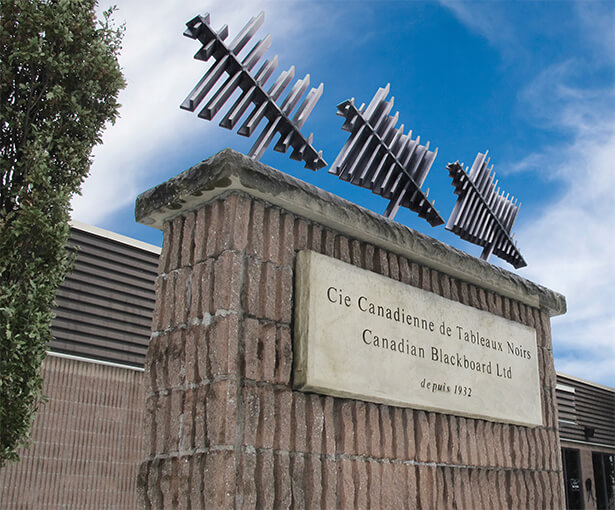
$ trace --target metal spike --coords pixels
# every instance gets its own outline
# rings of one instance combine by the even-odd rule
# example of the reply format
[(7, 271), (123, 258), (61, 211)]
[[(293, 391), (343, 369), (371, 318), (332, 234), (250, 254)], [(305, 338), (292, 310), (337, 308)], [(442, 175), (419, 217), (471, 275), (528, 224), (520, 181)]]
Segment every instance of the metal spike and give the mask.
[[(269, 101), (264, 101), (259, 107), (255, 108), (238, 131), (238, 134), (249, 137), (265, 115), (267, 109), (270, 105)], [(268, 95), (274, 102), (277, 100), (287, 86), (292, 80), (294, 76), (294, 65), (288, 70), (283, 72), (274, 83), (269, 90)]]
[(213, 66), (209, 70), (201, 79), (191, 92), (186, 100), (182, 103), (181, 108), (191, 111), (194, 111), (198, 105), (215, 84), (224, 72), (230, 60), (228, 56), (225, 56)]
[(364, 113), (363, 117), (369, 120), (373, 112), (380, 103), (385, 99), (388, 94), (390, 90), (390, 84), (387, 84), (385, 88), (379, 88), (375, 95)]
[(258, 159), (261, 157), (264, 152), (275, 135), (277, 127), (282, 117), (276, 117), (272, 122), (271, 120), (263, 131), (262, 131), (257, 140), (249, 152), (249, 156)]
[(243, 61), (242, 66), (235, 74), (230, 76), (224, 84), (210, 100), (206, 106), (199, 112), (199, 117), (210, 121), (215, 116), (235, 90), (244, 76), (244, 71), (251, 71), (252, 69), (271, 45), (271, 36), (267, 34), (267, 37), (257, 43)]
[[(209, 120), (213, 119), (237, 90), (241, 91), (238, 98), (220, 122), (220, 126), (232, 129), (252, 106), (251, 112), (239, 130), (239, 134), (250, 137), (265, 116), (269, 122), (257, 139), (249, 154), (254, 158), (259, 159), (277, 133), (281, 137), (275, 149), (285, 152), (291, 145), (294, 149), (290, 157), (304, 159), (306, 168), (314, 170), (327, 166), (320, 151), (316, 151), (312, 145), (312, 139), (306, 140), (300, 130), (323, 92), (324, 86), (312, 90), (298, 110), (293, 121), (288, 118), (309, 86), (309, 75), (295, 84), (280, 107), (276, 102), (294, 78), (294, 67), (282, 73), (267, 92), (263, 87), (277, 67), (278, 57), (265, 61), (256, 74), (252, 76), (252, 70), (263, 56), (271, 44), (271, 35), (267, 36), (254, 45), (241, 62), (238, 58), (239, 53), (243, 53), (249, 42), (264, 22), (264, 13), (260, 12), (246, 24), (227, 47), (224, 42), (228, 35), (228, 27), (224, 27), (217, 33), (211, 29), (209, 15), (199, 16), (188, 22), (185, 35), (193, 39), (198, 39), (202, 45), (196, 57), (205, 60), (213, 57), (215, 61), (180, 107), (193, 112), (206, 96), (211, 95), (205, 106), (199, 113), (199, 117)], [(220, 87), (214, 88), (225, 72), (227, 76)]]
[(262, 57), (266, 51), (270, 48), (272, 42), (272, 38), (270, 34), (265, 37), (265, 38), (258, 42), (244, 59), (242, 63), (245, 68), (250, 71)]
[(309, 85), (310, 81), (310, 77), (308, 73), (303, 80), (297, 81), (282, 104), (281, 108), (283, 113), (287, 116), (292, 111)]
[(436, 155), (426, 147), (420, 146), (420, 139), (412, 140), (411, 135), (403, 135), (404, 127), (395, 128), (400, 114), (390, 115), (394, 105), (394, 98), (387, 100), (390, 89), (390, 83), (386, 87), (378, 89), (366, 108), (364, 102), (358, 110), (352, 99), (338, 105), (338, 114), (346, 118), (342, 128), (350, 132), (350, 136), (342, 148), (330, 170), (333, 174), (356, 185), (369, 188), (375, 193), (391, 200), (385, 212), (386, 217), (394, 217), (400, 206), (407, 207), (426, 219), (434, 226), (445, 222), (421, 190), (415, 179), (418, 174), (423, 182)]
[(198, 117), (208, 120), (212, 120), (230, 97), (238, 85), (242, 77), (243, 72), (238, 70), (235, 74), (228, 78), (224, 84), (214, 95), (208, 102), (206, 106), (199, 112)]
[(242, 29), (229, 46), (229, 51), (237, 55), (241, 51), (264, 22), (264, 12), (261, 11), (258, 15), (250, 19), (250, 20)]
[(305, 100), (298, 110), (294, 118), (293, 119), (293, 123), (300, 129), (304, 124), (311, 113), (316, 104), (320, 98), (324, 90), (324, 85), (322, 82), (317, 89), (312, 89), (308, 94)]
[(209, 26), (204, 26), (200, 27), (199, 33), (197, 38), (200, 40), (206, 39), (205, 33), (209, 31), (213, 35), (209, 41), (204, 43), (202, 48), (194, 55), (195, 60), (208, 61), (213, 56), (223, 47), (223, 42), (228, 36), (228, 26), (225, 24), (217, 33), (213, 32)]
[(518, 209), (515, 202), (499, 188), (492, 165), (488, 168), (489, 160), (486, 153), (478, 153), (470, 170), (465, 170), (459, 163), (449, 164), (447, 168), (452, 179), (458, 199), (447, 222), (446, 228), (468, 241), (484, 247), (480, 257), (486, 261), (493, 254), (509, 262), (516, 268), (521, 267), (526, 264), (510, 234)]

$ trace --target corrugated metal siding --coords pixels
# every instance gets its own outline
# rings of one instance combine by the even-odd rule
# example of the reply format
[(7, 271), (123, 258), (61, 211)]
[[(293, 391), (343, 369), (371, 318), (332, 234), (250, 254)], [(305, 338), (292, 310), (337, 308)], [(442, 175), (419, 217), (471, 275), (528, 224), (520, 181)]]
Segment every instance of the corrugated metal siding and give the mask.
[(56, 299), (56, 316), (52, 325), (53, 340), (49, 346), (52, 351), (143, 367), (149, 340), (154, 303), (154, 287), (159, 255), (143, 249), (73, 227), (69, 243), (70, 247), (78, 247), (78, 253), (74, 268), (58, 291)]
[[(556, 390), (559, 417), (560, 435), (561, 439), (601, 444), (615, 447), (615, 391), (560, 374), (557, 374), (557, 383), (574, 388), (574, 409), (570, 407), (571, 394), (561, 389)], [(593, 437), (585, 438), (585, 427), (589, 427), (595, 430)]]

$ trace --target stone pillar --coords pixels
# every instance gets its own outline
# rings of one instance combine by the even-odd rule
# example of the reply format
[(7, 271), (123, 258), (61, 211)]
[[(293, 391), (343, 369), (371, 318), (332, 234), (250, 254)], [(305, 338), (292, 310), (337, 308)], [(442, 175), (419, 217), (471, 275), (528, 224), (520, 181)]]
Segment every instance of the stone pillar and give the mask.
[[(227, 149), (137, 198), (137, 220), (164, 230), (164, 241), (156, 292), (156, 306), (146, 368), (146, 455), (138, 477), (143, 508), (260, 508), (521, 509), (561, 509), (564, 504), (549, 317), (565, 311), (564, 297), (263, 165)], [(544, 425), (532, 428), (292, 390), (294, 271), (296, 253), (306, 248), (536, 329)]]

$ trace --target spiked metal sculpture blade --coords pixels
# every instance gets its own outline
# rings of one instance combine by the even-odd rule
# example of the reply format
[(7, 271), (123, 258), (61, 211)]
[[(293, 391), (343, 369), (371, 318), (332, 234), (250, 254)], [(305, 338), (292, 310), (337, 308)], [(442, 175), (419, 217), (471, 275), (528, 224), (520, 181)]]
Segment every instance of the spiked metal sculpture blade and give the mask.
[(493, 182), (496, 174), (492, 173), (493, 165), (487, 169), (488, 161), (487, 154), (478, 153), (470, 171), (467, 174), (462, 165), (457, 162), (446, 165), (455, 188), (455, 192), (459, 197), (446, 225), (446, 229), (452, 231), (463, 239), (483, 247), (481, 258), (487, 260), (492, 253), (512, 264), (516, 269), (527, 265), (520, 253), (511, 234), (511, 230), (520, 206), (515, 199), (497, 188), (497, 181)]
[(294, 66), (281, 74), (266, 92), (264, 86), (277, 67), (278, 55), (264, 63), (253, 77), (251, 72), (271, 44), (271, 35), (267, 36), (256, 44), (241, 61), (237, 57), (263, 23), (265, 14), (261, 12), (258, 16), (252, 18), (228, 46), (223, 42), (228, 36), (228, 28), (225, 24), (217, 33), (209, 25), (209, 14), (196, 17), (187, 23), (186, 36), (201, 41), (202, 47), (195, 55), (196, 59), (205, 61), (214, 56), (215, 62), (180, 106), (184, 109), (194, 111), (226, 72), (227, 77), (223, 84), (214, 92), (198, 116), (207, 120), (212, 120), (237, 88), (243, 92), (220, 122), (220, 126), (232, 129), (249, 107), (253, 106), (251, 113), (238, 131), (239, 135), (250, 136), (264, 117), (268, 122), (248, 154), (258, 160), (276, 135), (281, 135), (273, 150), (285, 153), (290, 146), (294, 149), (289, 158), (300, 161), (304, 160), (306, 168), (317, 170), (326, 166), (321, 154), (312, 147), (313, 134), (306, 139), (300, 131), (323, 92), (323, 84), (309, 92), (291, 121), (289, 116), (309, 86), (309, 75), (296, 82), (280, 107), (276, 102), (294, 78)]
[(399, 115), (388, 116), (394, 105), (394, 98), (386, 102), (390, 86), (379, 89), (366, 110), (364, 105), (357, 109), (352, 98), (338, 105), (338, 114), (346, 119), (341, 129), (352, 133), (334, 162), (329, 172), (353, 184), (366, 188), (391, 201), (384, 214), (388, 218), (394, 218), (400, 207), (405, 207), (417, 213), (433, 226), (443, 224), (444, 220), (427, 197), (429, 191), (422, 193), (421, 188), (438, 151), (429, 151), (429, 141), (425, 146), (419, 145), (420, 137), (411, 140), (411, 130), (407, 135), (403, 134), (403, 123), (399, 128), (395, 128)]

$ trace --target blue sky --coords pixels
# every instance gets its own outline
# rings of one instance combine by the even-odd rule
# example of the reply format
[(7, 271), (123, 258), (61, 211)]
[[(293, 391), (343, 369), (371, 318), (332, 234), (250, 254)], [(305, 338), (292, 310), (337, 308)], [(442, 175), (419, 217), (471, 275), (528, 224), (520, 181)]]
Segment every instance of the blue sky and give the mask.
[[(400, 121), (439, 151), (425, 184), (444, 219), (448, 218), (456, 199), (445, 166), (456, 159), (470, 166), (479, 151), (488, 150), (501, 185), (523, 203), (514, 230), (528, 267), (518, 271), (494, 258), (490, 261), (566, 295), (569, 313), (553, 320), (553, 339), (557, 370), (615, 387), (615, 321), (611, 306), (615, 299), (615, 178), (615, 3), (594, 1), (476, 1), (468, 2), (366, 1), (261, 1), (155, 2), (145, 7), (135, 0), (120, 1), (117, 19), (127, 24), (121, 63), (129, 86), (121, 94), (121, 118), (104, 132), (103, 144), (95, 149), (91, 175), (73, 204), (73, 218), (155, 244), (162, 244), (159, 232), (134, 222), (134, 200), (139, 193), (175, 175), (224, 148), (247, 152), (256, 138), (247, 139), (217, 126), (221, 114), (209, 123), (178, 107), (209, 65), (191, 58), (200, 46), (182, 35), (186, 20), (209, 11), (214, 29), (228, 23), (231, 39), (250, 18), (263, 10), (266, 22), (254, 38), (254, 42), (271, 32), (274, 42), (265, 57), (280, 56), (277, 73), (294, 64), (297, 78), (310, 74), (312, 87), (324, 82), (324, 93), (302, 132), (315, 132), (314, 145), (331, 164), (347, 138), (335, 105), (353, 96), (357, 104), (368, 103), (378, 88), (390, 83)], [(314, 173), (269, 148), (260, 161), (378, 212), (383, 212), (388, 202), (367, 191), (338, 180), (324, 169)], [(481, 249), (458, 239), (442, 227), (434, 228), (413, 213), (400, 212), (395, 220), (477, 256)]]

